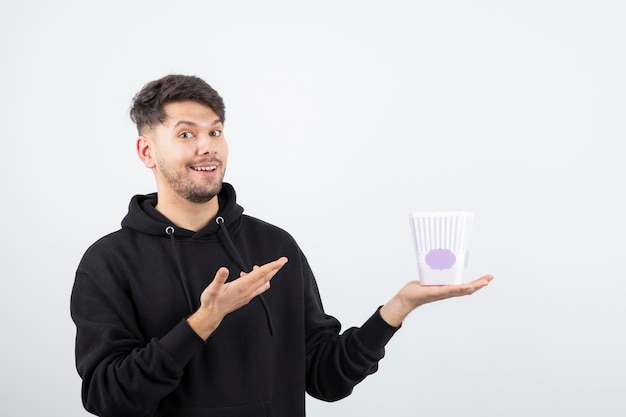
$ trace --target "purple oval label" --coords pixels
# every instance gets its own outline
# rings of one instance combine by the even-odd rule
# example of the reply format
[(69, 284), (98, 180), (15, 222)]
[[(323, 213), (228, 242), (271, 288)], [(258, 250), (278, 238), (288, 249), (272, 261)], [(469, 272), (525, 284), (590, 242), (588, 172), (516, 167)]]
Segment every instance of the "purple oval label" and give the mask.
[(455, 254), (451, 251), (447, 249), (433, 249), (428, 252), (425, 257), (425, 261), (428, 266), (432, 269), (441, 270), (447, 270), (451, 268), (456, 262), (456, 258)]

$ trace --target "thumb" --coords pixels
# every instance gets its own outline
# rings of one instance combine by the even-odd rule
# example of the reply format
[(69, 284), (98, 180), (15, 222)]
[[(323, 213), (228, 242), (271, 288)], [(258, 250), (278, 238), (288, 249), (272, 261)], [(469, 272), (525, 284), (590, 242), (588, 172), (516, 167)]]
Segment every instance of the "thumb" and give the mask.
[(228, 278), (229, 274), (229, 270), (226, 267), (222, 267), (217, 270), (215, 277), (213, 281), (219, 284), (224, 284)]

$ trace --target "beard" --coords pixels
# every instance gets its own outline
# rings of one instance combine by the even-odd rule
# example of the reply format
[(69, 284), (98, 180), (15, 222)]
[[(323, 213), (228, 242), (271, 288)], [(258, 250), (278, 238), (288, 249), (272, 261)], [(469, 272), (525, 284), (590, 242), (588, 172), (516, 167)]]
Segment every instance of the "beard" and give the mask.
[(172, 169), (165, 161), (158, 161), (157, 164), (159, 170), (173, 191), (182, 198), (192, 203), (205, 203), (213, 199), (221, 191), (224, 174), (223, 169), (221, 162), (216, 169), (220, 171), (215, 180), (209, 183), (194, 182), (190, 176)]

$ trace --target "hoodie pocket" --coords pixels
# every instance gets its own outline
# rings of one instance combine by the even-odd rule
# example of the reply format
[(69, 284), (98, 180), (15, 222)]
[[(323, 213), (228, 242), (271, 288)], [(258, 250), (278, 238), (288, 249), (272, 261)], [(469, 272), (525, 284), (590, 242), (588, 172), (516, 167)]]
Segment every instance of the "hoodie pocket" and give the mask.
[(171, 410), (158, 410), (154, 417), (276, 417), (268, 400), (263, 402), (239, 405), (208, 408), (190, 408)]

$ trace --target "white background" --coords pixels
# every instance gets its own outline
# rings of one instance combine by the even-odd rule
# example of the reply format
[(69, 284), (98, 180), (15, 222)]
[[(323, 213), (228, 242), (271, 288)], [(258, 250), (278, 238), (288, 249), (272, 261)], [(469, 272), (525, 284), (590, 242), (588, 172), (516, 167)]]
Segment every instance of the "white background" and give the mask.
[(69, 316), (69, 297), (77, 264), (88, 244), (118, 228), (132, 194), (154, 191), (153, 177), (134, 155), (135, 131), (127, 116), (131, 99), (144, 83), (172, 72), (202, 76), (224, 96), (227, 107), (226, 135), (231, 150), (227, 180), (234, 184), (246, 212), (289, 230), (300, 243), (316, 273), (326, 309), (348, 326), (358, 325), (417, 273), (407, 213), (420, 210), (472, 210), (476, 214), (469, 275), (495, 274), (493, 283), (475, 296), (428, 305), (413, 313), (389, 345), (379, 371), (357, 387), (351, 397), (331, 405), (308, 399), (309, 416), (625, 416), (626, 322), (624, 155), (626, 100), (626, 3), (617, 0), (543, 1), (238, 1), (1, 1), (0, 6), (0, 98), (2, 217), (0, 318), (2, 327), (0, 415), (7, 416), (84, 416), (73, 355), (74, 327)]

